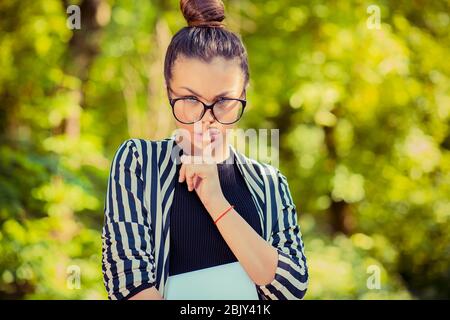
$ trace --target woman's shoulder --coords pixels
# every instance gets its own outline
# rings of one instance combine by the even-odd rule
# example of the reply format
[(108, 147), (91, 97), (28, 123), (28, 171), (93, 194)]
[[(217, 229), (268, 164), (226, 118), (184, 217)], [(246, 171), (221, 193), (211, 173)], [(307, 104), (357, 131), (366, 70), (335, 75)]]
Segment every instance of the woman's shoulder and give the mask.
[(269, 185), (269, 190), (273, 191), (281, 197), (284, 201), (288, 201), (290, 206), (296, 208), (291, 196), (290, 192), (290, 188), (287, 177), (278, 169), (278, 166), (267, 163), (267, 162), (255, 160), (240, 153), (238, 153), (238, 158), (242, 161), (251, 165), (243, 167), (250, 168), (246, 170), (251, 173), (253, 180), (259, 182), (260, 186)]
[(276, 165), (261, 160), (257, 160), (253, 158), (249, 157), (244, 154), (240, 152), (235, 150), (237, 162), (246, 165), (243, 167), (249, 168), (255, 173), (257, 174), (258, 178), (264, 180), (264, 176), (265, 177), (269, 176), (276, 180), (280, 178), (280, 176), (284, 177)]
[[(158, 140), (154, 140), (139, 138), (128, 138), (122, 142), (116, 150), (114, 157), (113, 163), (122, 164), (122, 167), (126, 168), (127, 166), (131, 166), (135, 161), (140, 167), (145, 168), (151, 165), (152, 169), (158, 163), (161, 158), (165, 158), (165, 154), (170, 155), (171, 145), (173, 143), (173, 139), (169, 138)], [(155, 160), (157, 160), (155, 164)]]
[(275, 164), (268, 164), (270, 163), (262, 160), (258, 160), (254, 158), (248, 156), (236, 149), (235, 147), (231, 146), (233, 153), (235, 153), (235, 158), (238, 163), (243, 164), (250, 165), (263, 171), (267, 173), (277, 172), (279, 171)]
[(116, 153), (117, 153), (121, 150), (126, 149), (132, 150), (138, 156), (143, 157), (148, 155), (154, 152), (161, 152), (166, 150), (174, 141), (172, 137), (159, 140), (153, 140), (141, 138), (129, 138), (123, 141), (119, 146)]
[(148, 148), (152, 148), (160, 146), (162, 146), (170, 144), (174, 141), (172, 137), (167, 138), (158, 140), (153, 140), (141, 138), (129, 138), (125, 140), (121, 143), (121, 146), (130, 146), (136, 148), (141, 148), (144, 146)]

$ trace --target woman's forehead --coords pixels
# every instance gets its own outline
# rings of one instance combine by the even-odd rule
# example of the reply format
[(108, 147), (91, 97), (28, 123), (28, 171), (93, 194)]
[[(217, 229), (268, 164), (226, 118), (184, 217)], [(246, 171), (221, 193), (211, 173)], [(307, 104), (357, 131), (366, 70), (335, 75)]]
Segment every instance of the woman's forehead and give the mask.
[(182, 57), (177, 59), (174, 64), (172, 71), (172, 87), (175, 91), (178, 88), (187, 87), (198, 93), (210, 94), (226, 91), (238, 92), (242, 90), (243, 82), (243, 76), (238, 60), (229, 60), (219, 57), (212, 59), (209, 63), (199, 59)]

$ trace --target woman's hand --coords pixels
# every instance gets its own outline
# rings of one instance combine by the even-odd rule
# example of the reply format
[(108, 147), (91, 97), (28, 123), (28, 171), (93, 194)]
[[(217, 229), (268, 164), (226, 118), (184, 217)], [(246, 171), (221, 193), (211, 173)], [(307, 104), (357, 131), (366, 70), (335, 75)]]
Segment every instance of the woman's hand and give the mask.
[(180, 183), (186, 181), (189, 191), (195, 190), (206, 209), (211, 213), (209, 210), (212, 209), (214, 203), (221, 202), (225, 199), (220, 184), (218, 173), (217, 164), (211, 161), (207, 161), (203, 158), (199, 157), (182, 155), (181, 158), (182, 165), (180, 169), (179, 180)]

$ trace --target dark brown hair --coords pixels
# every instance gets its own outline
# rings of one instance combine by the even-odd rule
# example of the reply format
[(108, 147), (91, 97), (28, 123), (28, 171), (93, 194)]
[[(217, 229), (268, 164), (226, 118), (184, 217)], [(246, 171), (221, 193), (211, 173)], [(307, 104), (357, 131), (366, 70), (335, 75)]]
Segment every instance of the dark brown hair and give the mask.
[(246, 88), (249, 81), (249, 71), (247, 53), (240, 36), (228, 30), (222, 22), (225, 18), (224, 10), (224, 6), (221, 0), (180, 0), (180, 8), (188, 25), (177, 32), (173, 37), (168, 47), (165, 58), (164, 69), (164, 74), (167, 87), (172, 77), (172, 68), (178, 56), (182, 55), (189, 58), (196, 58), (208, 63), (215, 57), (222, 57), (228, 59), (232, 59), (237, 58), (244, 75), (244, 88)]

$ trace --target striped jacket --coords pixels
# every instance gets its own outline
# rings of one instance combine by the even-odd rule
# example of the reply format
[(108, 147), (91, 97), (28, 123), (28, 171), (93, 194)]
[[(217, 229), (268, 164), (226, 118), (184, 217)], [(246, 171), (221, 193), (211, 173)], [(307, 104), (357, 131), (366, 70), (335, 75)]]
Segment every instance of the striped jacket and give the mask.
[[(111, 167), (104, 207), (104, 222), (102, 232), (102, 264), (103, 278), (109, 299), (123, 299), (130, 295), (143, 289), (155, 286), (163, 297), (169, 271), (170, 225), (169, 214), (174, 195), (177, 159), (172, 156), (179, 146), (173, 136), (164, 140), (154, 141), (138, 139), (130, 139), (121, 144), (114, 157)], [(307, 289), (308, 279), (308, 271), (301, 232), (297, 220), (296, 208), (292, 199), (286, 177), (273, 167), (248, 158), (237, 151), (230, 144), (230, 151), (235, 155), (238, 167), (249, 189), (258, 212), (264, 239), (278, 250), (278, 260), (275, 277), (272, 282), (266, 285), (255, 285), (260, 300), (302, 299)]]

